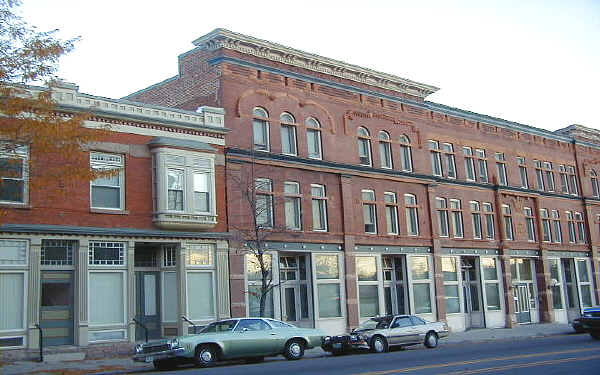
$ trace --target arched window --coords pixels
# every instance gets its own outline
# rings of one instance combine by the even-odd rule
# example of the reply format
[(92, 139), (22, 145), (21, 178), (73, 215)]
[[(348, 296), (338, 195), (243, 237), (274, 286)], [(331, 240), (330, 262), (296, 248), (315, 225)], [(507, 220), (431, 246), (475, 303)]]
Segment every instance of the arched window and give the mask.
[(405, 135), (402, 135), (399, 140), (401, 145), (401, 167), (403, 171), (411, 172), (413, 171), (412, 158), (411, 146), (409, 137)]
[(593, 194), (594, 197), (600, 198), (600, 189), (598, 181), (598, 176), (596, 171), (592, 169), (590, 172)]
[(391, 149), (391, 141), (390, 137), (388, 133), (384, 131), (380, 131), (379, 134), (380, 157), (381, 159), (381, 167), (390, 169), (393, 168), (392, 154)]
[(280, 115), (281, 131), (281, 152), (284, 154), (293, 155), (297, 155), (296, 130), (296, 122), (294, 118), (291, 114), (285, 112)]
[(314, 118), (310, 117), (306, 119), (305, 124), (307, 128), (308, 157), (314, 159), (322, 159), (322, 151), (321, 130), (321, 126), (318, 120)]
[(253, 134), (254, 150), (261, 151), (270, 151), (269, 132), (268, 114), (266, 110), (259, 107), (253, 108)]
[(359, 127), (357, 131), (358, 135), (358, 147), (360, 164), (363, 165), (371, 166), (372, 164), (371, 154), (370, 135), (367, 129), (363, 127)]

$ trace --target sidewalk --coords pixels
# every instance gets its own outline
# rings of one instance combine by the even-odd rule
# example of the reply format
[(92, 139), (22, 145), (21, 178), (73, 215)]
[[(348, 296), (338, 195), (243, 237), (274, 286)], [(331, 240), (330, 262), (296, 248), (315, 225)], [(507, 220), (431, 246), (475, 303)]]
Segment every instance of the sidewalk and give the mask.
[[(98, 360), (84, 360), (43, 363), (24, 361), (0, 364), (0, 373), (8, 375), (27, 374), (51, 375), (112, 374), (118, 374), (141, 373), (152, 370), (153, 366), (149, 364), (133, 362), (129, 357)], [(441, 340), (440, 345), (452, 345), (464, 343), (489, 342), (490, 341), (553, 336), (574, 333), (572, 327), (567, 324), (547, 323), (549, 324), (535, 324), (518, 326), (512, 329), (501, 328), (495, 329), (474, 329), (466, 332), (452, 333), (448, 338)], [(305, 358), (316, 358), (329, 355), (319, 348), (306, 351)], [(267, 358), (266, 361), (284, 360), (282, 356)]]

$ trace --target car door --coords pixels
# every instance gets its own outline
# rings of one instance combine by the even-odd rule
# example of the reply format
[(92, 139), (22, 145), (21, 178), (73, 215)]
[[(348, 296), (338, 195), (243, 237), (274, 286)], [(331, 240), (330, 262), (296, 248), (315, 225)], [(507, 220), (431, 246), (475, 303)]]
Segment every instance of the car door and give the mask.
[(262, 319), (241, 319), (234, 331), (231, 344), (231, 353), (230, 357), (239, 357), (262, 356), (269, 355), (275, 352), (276, 341), (275, 336), (271, 334), (276, 332)]
[(390, 329), (388, 342), (392, 345), (400, 345), (415, 342), (416, 337), (410, 317), (406, 316), (400, 316), (395, 319), (392, 323)]
[(415, 334), (415, 342), (423, 342), (426, 334), (432, 327), (427, 322), (420, 318), (415, 316), (411, 316), (410, 318), (413, 325), (413, 330)]

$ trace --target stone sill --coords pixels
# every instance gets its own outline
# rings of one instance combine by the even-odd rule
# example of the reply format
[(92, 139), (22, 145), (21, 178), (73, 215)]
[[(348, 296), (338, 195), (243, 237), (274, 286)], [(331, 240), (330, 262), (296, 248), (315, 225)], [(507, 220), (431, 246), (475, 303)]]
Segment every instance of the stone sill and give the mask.
[(90, 208), (90, 212), (92, 213), (103, 214), (122, 215), (128, 215), (131, 213), (127, 210), (110, 210), (106, 209)]

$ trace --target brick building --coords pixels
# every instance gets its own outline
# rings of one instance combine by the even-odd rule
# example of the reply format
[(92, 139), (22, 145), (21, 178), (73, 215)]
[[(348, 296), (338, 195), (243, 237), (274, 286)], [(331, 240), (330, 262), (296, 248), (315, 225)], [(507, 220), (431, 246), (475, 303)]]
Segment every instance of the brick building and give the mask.
[[(581, 308), (598, 302), (600, 277), (598, 260), (600, 200), (597, 172), (600, 167), (600, 132), (577, 125), (554, 132), (442, 105), (425, 99), (438, 88), (218, 28), (194, 41), (195, 48), (179, 56), (179, 75), (125, 97), (130, 100), (189, 110), (205, 105), (225, 108), (225, 120), (232, 130), (227, 137), (226, 165), (232, 176), (252, 168), (272, 203), (268, 224), (289, 229), (273, 231), (270, 244), (275, 280), (281, 282), (270, 298), (269, 316), (338, 332), (372, 315), (388, 313), (414, 313), (425, 318), (447, 320), (454, 331), (477, 327), (510, 327), (518, 323), (549, 321), (567, 322), (577, 316)], [(248, 291), (255, 285), (252, 269), (241, 251), (230, 252), (232, 316), (256, 313), (256, 301)], [(229, 182), (227, 189), (228, 221), (230, 228), (244, 224), (239, 188)]]
[[(105, 98), (80, 93), (77, 86), (63, 82), (52, 90), (62, 115), (88, 111), (92, 116), (85, 124), (89, 128), (109, 126), (110, 133), (107, 139), (90, 146), (89, 157), (92, 168), (121, 169), (120, 175), (96, 180), (69, 193), (68, 198), (50, 199), (45, 191), (29, 192), (27, 175), (4, 174), (0, 204), (5, 211), (0, 228), (0, 349), (38, 349), (38, 324), (43, 328), (45, 347), (74, 345), (76, 350), (97, 348), (100, 353), (131, 349), (131, 343), (144, 337), (144, 330), (131, 322), (134, 318), (146, 325), (150, 338), (187, 333), (187, 324), (179, 318), (182, 314), (198, 324), (230, 316), (227, 225), (225, 203), (224, 164), (225, 126), (223, 110), (206, 106), (190, 111)], [(16, 153), (2, 155), (2, 159), (18, 159), (26, 172), (30, 156), (41, 151), (23, 147)], [(1, 355), (16, 357), (26, 355), (28, 350), (0, 351)], [(119, 348), (108, 349), (99, 343), (109, 343)], [(46, 88), (30, 87), (33, 93)]]

